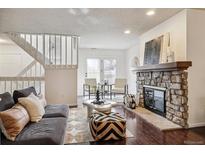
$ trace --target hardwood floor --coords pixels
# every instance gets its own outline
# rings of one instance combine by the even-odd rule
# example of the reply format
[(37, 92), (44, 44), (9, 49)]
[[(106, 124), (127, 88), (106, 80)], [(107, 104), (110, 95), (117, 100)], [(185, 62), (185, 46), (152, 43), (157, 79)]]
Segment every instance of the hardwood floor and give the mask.
[(113, 110), (116, 112), (118, 112), (126, 117), (127, 121), (127, 128), (132, 132), (135, 137), (133, 138), (128, 138), (124, 140), (120, 141), (92, 142), (88, 144), (95, 145), (101, 145), (105, 144), (110, 145), (110, 144), (115, 145), (122, 145), (126, 144), (127, 145), (146, 145), (150, 144), (154, 145), (159, 144), (163, 144), (167, 145), (172, 144), (205, 144), (205, 127), (204, 127), (189, 129), (172, 130), (166, 131), (160, 131), (160, 130), (144, 120), (140, 117), (133, 113), (121, 107), (115, 107)]
[[(161, 131), (157, 128), (140, 117), (134, 113), (122, 107), (118, 106), (119, 107), (114, 107), (112, 110), (119, 113), (125, 117), (127, 121), (127, 127), (129, 130), (134, 136), (134, 138), (126, 138), (125, 140), (117, 141), (96, 142), (83, 143), (83, 144), (100, 145), (159, 145), (190, 145), (196, 145), (194, 144), (204, 145), (205, 143), (205, 127), (194, 128), (188, 129), (182, 129), (165, 131)], [(78, 105), (82, 105), (82, 98), (78, 98)]]

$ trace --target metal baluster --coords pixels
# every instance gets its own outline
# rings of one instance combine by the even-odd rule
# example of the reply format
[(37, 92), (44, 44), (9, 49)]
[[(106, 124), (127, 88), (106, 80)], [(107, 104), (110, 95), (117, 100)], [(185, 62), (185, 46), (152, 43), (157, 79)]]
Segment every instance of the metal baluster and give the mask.
[(30, 87), (30, 80), (28, 78), (28, 87)]
[(12, 94), (12, 79), (10, 82), (10, 91)]
[(65, 36), (65, 65), (67, 65), (67, 36)]
[(16, 82), (16, 88), (18, 91), (18, 79)]
[(78, 48), (79, 43), (78, 45), (79, 38), (77, 36), (77, 40), (76, 44), (77, 42), (76, 46), (77, 50), (76, 48), (77, 52), (76, 55), (77, 53), (76, 57), (77, 55), (77, 64), (76, 64), (78, 68), (78, 57), (79, 59), (78, 54), (79, 51)]
[(43, 52), (44, 64), (46, 64), (45, 57), (45, 34), (43, 34)]
[(27, 35), (25, 33), (25, 39), (26, 41), (24, 42), (27, 42)]
[(36, 79), (34, 79), (34, 86), (36, 90)]
[[(38, 35), (36, 35), (36, 47), (37, 51), (40, 51), (38, 49)], [(37, 53), (36, 51), (36, 55), (35, 56), (37, 60)]]
[(55, 67), (56, 65), (56, 34), (55, 36)]
[(71, 37), (71, 68), (73, 65), (73, 37)]
[(50, 38), (51, 44), (50, 50), (51, 54), (51, 59), (50, 63), (53, 64), (53, 54), (52, 41), (52, 35), (50, 36), (51, 40)]
[(60, 65), (62, 65), (62, 36), (60, 34)]
[(34, 67), (35, 71), (34, 75), (36, 78), (37, 74), (37, 64), (36, 61)]
[(30, 70), (30, 78), (32, 75), (32, 67)]
[(6, 87), (7, 85), (5, 80), (4, 85), (4, 92), (6, 92)]
[(51, 66), (51, 36), (49, 34), (49, 63)]
[(25, 87), (24, 84), (24, 79), (22, 82), (22, 87), (24, 88)]
[(40, 92), (41, 94), (41, 81), (39, 81)]
[(32, 35), (30, 33), (30, 43), (32, 47)]
[(37, 75), (36, 62), (35, 64), (35, 73), (34, 84), (34, 88), (35, 86), (35, 82)]
[(41, 64), (40, 66), (40, 71), (39, 69), (40, 73), (40, 76), (42, 76), (41, 71), (42, 67), (41, 69)]

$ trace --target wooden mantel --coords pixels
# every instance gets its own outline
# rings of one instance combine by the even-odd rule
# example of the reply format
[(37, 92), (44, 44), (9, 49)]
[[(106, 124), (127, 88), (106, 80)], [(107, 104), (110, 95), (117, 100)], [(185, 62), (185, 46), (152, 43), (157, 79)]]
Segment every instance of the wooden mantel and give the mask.
[(187, 70), (188, 68), (188, 67), (192, 66), (192, 62), (190, 61), (177, 61), (175, 62), (165, 63), (150, 65), (146, 65), (137, 67), (134, 69), (132, 70), (135, 72), (148, 72), (152, 71), (150, 72), (155, 71), (167, 71), (182, 70)]

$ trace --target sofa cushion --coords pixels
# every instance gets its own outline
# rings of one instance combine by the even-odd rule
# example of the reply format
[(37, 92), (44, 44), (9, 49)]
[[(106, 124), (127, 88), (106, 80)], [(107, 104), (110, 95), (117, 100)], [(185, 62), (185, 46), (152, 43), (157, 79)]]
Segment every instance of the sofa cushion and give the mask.
[(8, 140), (14, 141), (17, 135), (19, 134), (29, 121), (29, 116), (26, 110), (22, 105), (18, 104), (16, 104), (10, 109), (0, 112), (0, 126), (2, 130), (3, 133)]
[(37, 96), (44, 107), (47, 105), (47, 102), (44, 95), (42, 94), (40, 94)]
[(18, 101), (21, 105), (25, 107), (25, 108), (28, 112), (30, 117), (30, 121), (35, 122), (36, 122), (40, 121), (45, 113), (44, 107), (42, 103), (40, 102), (39, 98), (32, 93), (27, 97), (22, 97), (18, 99)]
[(58, 104), (54, 105), (47, 105), (45, 108), (45, 113), (43, 117), (44, 118), (60, 117), (64, 117), (67, 118), (68, 116), (68, 106), (63, 104)]
[(15, 104), (13, 99), (10, 93), (6, 92), (7, 93), (0, 94), (0, 111), (2, 111), (6, 110), (10, 108)]
[(59, 144), (63, 144), (64, 142), (64, 138), (66, 130), (67, 123), (67, 119), (65, 118), (46, 118), (44, 119), (43, 119), (37, 123), (29, 123), (22, 131), (17, 137), (15, 141), (11, 141), (7, 140), (3, 135), (2, 138), (2, 144), (9, 144), (28, 145), (40, 145)]
[(30, 87), (25, 89), (19, 90), (15, 90), (13, 93), (13, 98), (15, 103), (17, 103), (18, 102), (18, 98), (30, 96), (29, 95), (32, 93), (37, 96), (37, 93), (34, 87)]

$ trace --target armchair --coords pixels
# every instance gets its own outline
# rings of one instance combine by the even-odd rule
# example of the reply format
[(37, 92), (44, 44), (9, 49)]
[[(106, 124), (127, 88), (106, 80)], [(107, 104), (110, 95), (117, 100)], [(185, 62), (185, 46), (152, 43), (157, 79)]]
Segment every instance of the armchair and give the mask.
[(95, 94), (97, 90), (97, 83), (96, 79), (92, 78), (87, 78), (86, 77), (85, 82), (83, 85), (83, 96), (86, 96), (86, 91), (88, 94), (90, 100), (90, 95), (93, 94)]
[(127, 80), (125, 79), (119, 79), (119, 78), (115, 80), (115, 84), (111, 87), (111, 98), (112, 100), (112, 95), (113, 93), (115, 97), (116, 94), (124, 94), (124, 95), (128, 93), (128, 89)]

